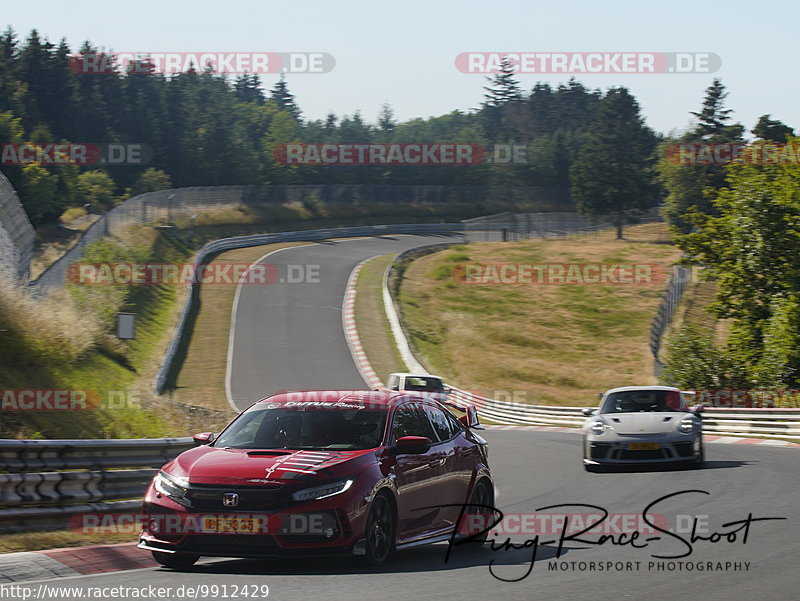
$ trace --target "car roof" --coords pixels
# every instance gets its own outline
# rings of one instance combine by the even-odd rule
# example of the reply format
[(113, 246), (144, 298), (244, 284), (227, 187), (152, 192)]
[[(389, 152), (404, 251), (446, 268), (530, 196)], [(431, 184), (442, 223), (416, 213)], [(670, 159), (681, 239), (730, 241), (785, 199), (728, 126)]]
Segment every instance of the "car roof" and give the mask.
[(679, 388), (674, 387), (662, 386), (652, 385), (654, 386), (628, 386), (613, 388), (608, 390), (603, 394), (606, 395), (617, 392), (634, 391), (674, 391), (681, 392)]
[(304, 391), (288, 391), (275, 394), (257, 401), (256, 404), (268, 402), (275, 403), (295, 402), (302, 403), (358, 403), (371, 405), (375, 408), (385, 407), (389, 408), (407, 400), (434, 400), (426, 395), (418, 393), (383, 390), (306, 390)]
[(389, 375), (394, 375), (408, 377), (432, 378), (442, 380), (442, 377), (430, 374), (423, 374), (407, 372), (394, 372)]

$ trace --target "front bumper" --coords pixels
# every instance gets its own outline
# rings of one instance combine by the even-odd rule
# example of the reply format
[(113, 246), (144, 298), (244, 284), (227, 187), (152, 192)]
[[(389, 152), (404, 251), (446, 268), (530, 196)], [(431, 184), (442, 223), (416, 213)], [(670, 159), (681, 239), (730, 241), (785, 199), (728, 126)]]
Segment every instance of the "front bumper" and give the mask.
[(143, 529), (140, 535), (139, 548), (167, 553), (181, 553), (221, 557), (273, 557), (316, 554), (363, 554), (363, 545), (358, 545), (363, 539), (368, 505), (363, 495), (354, 490), (337, 497), (277, 508), (271, 511), (220, 510), (214, 511), (200, 511), (187, 508), (166, 497), (154, 494), (151, 486), (145, 497)]
[[(676, 463), (691, 462), (697, 461), (700, 455), (700, 437), (686, 439), (670, 440), (612, 440), (608, 441), (588, 440), (584, 442), (584, 465), (614, 465)], [(628, 445), (641, 443), (658, 444), (658, 449), (631, 449)]]

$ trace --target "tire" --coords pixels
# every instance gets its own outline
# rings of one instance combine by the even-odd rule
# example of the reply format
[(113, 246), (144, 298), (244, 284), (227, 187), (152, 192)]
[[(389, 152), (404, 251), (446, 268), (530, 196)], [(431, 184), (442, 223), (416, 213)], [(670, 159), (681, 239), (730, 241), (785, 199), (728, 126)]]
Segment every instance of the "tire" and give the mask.
[(700, 451), (694, 462), (694, 468), (700, 468), (703, 466), (705, 459), (704, 446), (701, 439), (700, 447)]
[[(466, 523), (470, 524), (470, 516), (481, 513), (486, 514), (488, 510), (485, 509), (486, 506), (490, 507), (494, 507), (493, 489), (487, 480), (483, 479), (477, 482), (464, 515), (462, 516), (462, 520), (467, 520)], [(467, 542), (483, 545), (488, 538), (488, 532), (481, 533), (481, 535), (471, 539)]]
[(385, 494), (378, 494), (373, 501), (369, 512), (365, 531), (366, 545), (365, 557), (368, 563), (376, 566), (384, 564), (393, 551), (395, 543), (395, 521), (393, 508), (391, 502)]
[(163, 566), (175, 569), (181, 569), (188, 568), (195, 564), (200, 555), (181, 553), (169, 553), (158, 551), (151, 551), (152, 556), (157, 562)]

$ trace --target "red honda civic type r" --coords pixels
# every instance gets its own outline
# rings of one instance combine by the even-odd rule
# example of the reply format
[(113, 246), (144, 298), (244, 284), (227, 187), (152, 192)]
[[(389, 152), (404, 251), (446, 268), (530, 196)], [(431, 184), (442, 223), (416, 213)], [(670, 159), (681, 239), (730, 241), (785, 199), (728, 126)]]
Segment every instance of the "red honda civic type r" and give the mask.
[(259, 557), (341, 553), (363, 555), (373, 564), (383, 563), (394, 550), (452, 539), (457, 528), (459, 536), (477, 529), (464, 526), (473, 514), (485, 515), (494, 500), (494, 488), (488, 464), (487, 442), (474, 431), (480, 427), (474, 407), (465, 408), (466, 414), (457, 419), (445, 405), (422, 394), (385, 391), (308, 391), (283, 393), (258, 401), (233, 420), (219, 435), (205, 433), (194, 436), (199, 445), (165, 464), (148, 488), (143, 502), (144, 524), (139, 547), (150, 550), (160, 564), (175, 568), (191, 566), (200, 556)]

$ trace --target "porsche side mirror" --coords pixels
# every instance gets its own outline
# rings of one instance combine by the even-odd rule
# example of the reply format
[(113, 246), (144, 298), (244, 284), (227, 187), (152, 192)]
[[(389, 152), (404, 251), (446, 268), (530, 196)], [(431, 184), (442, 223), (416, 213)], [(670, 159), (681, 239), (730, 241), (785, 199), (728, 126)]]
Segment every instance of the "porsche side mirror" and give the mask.
[(204, 445), (212, 443), (216, 437), (215, 433), (209, 432), (203, 432), (194, 435), (193, 440), (196, 444), (200, 445)]

